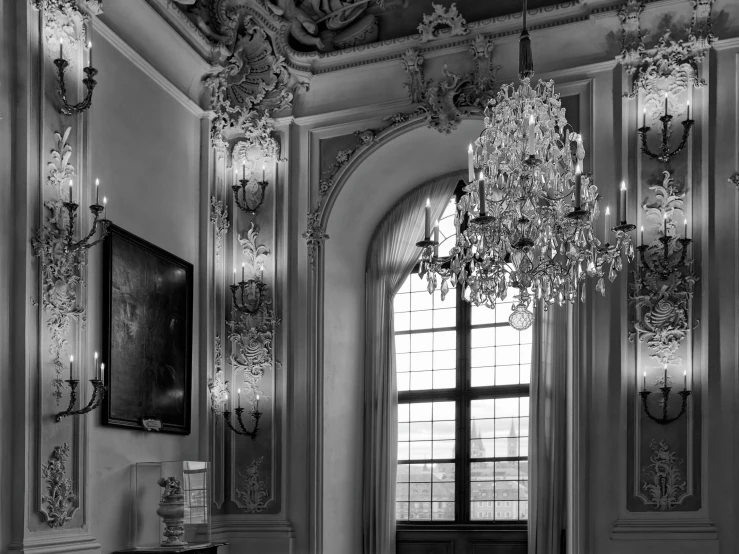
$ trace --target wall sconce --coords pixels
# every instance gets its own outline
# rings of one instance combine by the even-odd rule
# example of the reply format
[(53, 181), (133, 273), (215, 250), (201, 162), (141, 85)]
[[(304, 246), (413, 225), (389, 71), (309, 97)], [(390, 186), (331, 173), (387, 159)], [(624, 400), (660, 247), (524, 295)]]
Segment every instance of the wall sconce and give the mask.
[[(255, 215), (263, 203), (265, 198), (265, 190), (269, 183), (266, 180), (266, 167), (264, 163), (262, 166), (262, 181), (257, 181), (246, 179), (246, 163), (242, 163), (242, 179), (239, 180), (240, 185), (233, 185), (232, 188), (234, 195), (234, 199), (238, 207), (243, 211), (252, 215)], [(239, 190), (241, 190), (241, 200), (239, 197)]]
[[(107, 198), (103, 197), (103, 205), (99, 204), (99, 180), (96, 179), (96, 203), (90, 206), (89, 208), (94, 217), (92, 228), (87, 235), (78, 241), (73, 241), (75, 227), (76, 213), (79, 205), (72, 201), (72, 181), (69, 182), (69, 202), (62, 202), (63, 207), (68, 213), (67, 234), (65, 247), (66, 251), (71, 252), (81, 249), (89, 249), (103, 241), (107, 234), (110, 223), (107, 219)], [(102, 226), (100, 239), (90, 242), (90, 241), (97, 232), (98, 225)], [(101, 214), (103, 214), (103, 218), (99, 219)]]
[(91, 43), (88, 44), (89, 58), (88, 66), (83, 68), (85, 75), (83, 82), (87, 90), (85, 98), (79, 103), (72, 105), (68, 103), (65, 79), (65, 72), (70, 63), (63, 57), (63, 43), (60, 38), (60, 48), (59, 57), (53, 61), (57, 68), (57, 76), (59, 84), (58, 91), (63, 101), (63, 105), (60, 109), (60, 113), (69, 116), (79, 114), (87, 110), (91, 107), (93, 91), (97, 83), (94, 78), (99, 71), (92, 66), (92, 47)]
[(684, 389), (678, 393), (682, 398), (681, 408), (678, 414), (672, 418), (668, 416), (670, 392), (673, 388), (668, 386), (667, 375), (667, 364), (664, 364), (664, 386), (659, 388), (662, 394), (661, 402), (662, 404), (662, 413), (661, 417), (656, 417), (650, 413), (648, 403), (648, 399), (651, 394), (651, 391), (646, 390), (646, 371), (644, 374), (643, 389), (639, 394), (641, 397), (645, 412), (648, 417), (657, 423), (662, 425), (666, 425), (679, 419), (685, 413), (687, 406), (687, 398), (691, 395), (691, 391), (687, 390), (687, 376), (684, 372)]
[(77, 388), (80, 380), (72, 378), (73, 362), (73, 356), (70, 356), (70, 379), (65, 381), (69, 385), (70, 391), (70, 401), (67, 410), (56, 414), (56, 422), (60, 422), (65, 417), (77, 415), (83, 415), (92, 411), (100, 406), (104, 398), (107, 391), (107, 387), (103, 385), (102, 375), (104, 371), (104, 364), (101, 364), (98, 372), (98, 356), (96, 352), (93, 359), (95, 359), (96, 373), (99, 377), (90, 380), (94, 388), (91, 399), (87, 405), (83, 408), (78, 410), (73, 410), (77, 400)]
[(668, 114), (668, 96), (665, 92), (665, 113), (658, 119), (662, 122), (661, 142), (660, 153), (653, 153), (649, 148), (647, 144), (647, 135), (651, 129), (646, 123), (646, 108), (644, 108), (643, 117), (643, 126), (638, 129), (642, 144), (642, 152), (649, 157), (663, 163), (667, 163), (676, 155), (683, 150), (686, 145), (691, 129), (695, 122), (690, 117), (690, 105), (689, 100), (687, 106), (687, 113), (686, 120), (682, 122), (683, 128), (683, 135), (680, 143), (674, 150), (670, 151), (670, 122), (674, 116)]
[(244, 425), (242, 417), (244, 410), (240, 405), (241, 391), (242, 390), (238, 389), (238, 407), (234, 410), (240, 430), (236, 429), (231, 422), (231, 410), (223, 410), (223, 416), (225, 421), (230, 430), (236, 434), (249, 437), (255, 439), (259, 430), (259, 420), (262, 414), (259, 410), (259, 394), (256, 395), (256, 403), (255, 408), (250, 414), (254, 423), (254, 427), (252, 431), (248, 431)]
[[(232, 292), (233, 304), (236, 309), (244, 313), (251, 315), (256, 314), (261, 308), (263, 303), (264, 295), (267, 286), (262, 279), (264, 270), (264, 266), (260, 266), (260, 271), (258, 279), (253, 279), (245, 280), (245, 264), (242, 264), (242, 280), (238, 283), (235, 282), (236, 271), (234, 268), (234, 282), (230, 287)], [(240, 302), (237, 298), (237, 291), (240, 291)]]

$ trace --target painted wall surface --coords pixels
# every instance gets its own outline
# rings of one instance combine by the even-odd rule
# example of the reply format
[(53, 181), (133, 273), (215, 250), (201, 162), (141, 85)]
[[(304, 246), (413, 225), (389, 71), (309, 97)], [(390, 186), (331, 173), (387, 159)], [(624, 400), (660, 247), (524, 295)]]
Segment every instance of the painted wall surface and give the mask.
[[(105, 70), (96, 91), (94, 106), (90, 114), (91, 175), (101, 180), (101, 193), (108, 197), (108, 216), (115, 224), (193, 264), (194, 270), (193, 329), (200, 329), (199, 299), (202, 290), (199, 276), (200, 208), (199, 182), (200, 166), (200, 120), (102, 38), (95, 43), (96, 63)], [(200, 353), (199, 335), (196, 330), (193, 335), (192, 435), (186, 436), (151, 433), (101, 426), (98, 413), (90, 416), (89, 440), (90, 462), (90, 500), (98, 509), (92, 511), (90, 525), (105, 553), (129, 546), (131, 524), (130, 479), (132, 465), (139, 462), (200, 459), (198, 437), (201, 398), (204, 385), (198, 361)], [(89, 328), (91, 344), (102, 344), (102, 248), (95, 248), (90, 255), (89, 291)]]

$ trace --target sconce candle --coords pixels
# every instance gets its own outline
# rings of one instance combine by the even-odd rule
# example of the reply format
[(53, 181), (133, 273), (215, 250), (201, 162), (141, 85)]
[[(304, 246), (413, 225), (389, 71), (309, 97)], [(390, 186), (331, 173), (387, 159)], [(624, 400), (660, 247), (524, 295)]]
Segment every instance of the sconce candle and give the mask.
[(687, 238), (688, 232), (688, 228), (687, 219), (684, 219), (684, 224), (683, 237), (686, 238)]
[(242, 282), (245, 281), (245, 263), (242, 263)]
[(259, 394), (256, 394), (256, 402), (255, 411), (258, 412), (259, 410), (259, 401), (260, 397)]
[(642, 127), (646, 127), (646, 108), (643, 108), (643, 120)]
[(59, 49), (59, 58), (62, 59), (63, 59), (63, 40), (61, 37), (59, 40), (60, 51)]
[(104, 195), (103, 202), (104, 209), (103, 218), (105, 220), (107, 220), (107, 199)]
[(72, 189), (73, 183), (73, 181), (74, 180), (70, 179), (69, 184), (69, 203), (72, 203), (73, 201)]
[(99, 373), (98, 360), (98, 354), (96, 351), (94, 354), (94, 362), (95, 376), (97, 377)]
[(91, 40), (88, 44), (89, 59), (88, 63), (88, 67), (92, 67), (93, 66), (92, 59), (92, 45)]
[(620, 191), (619, 222), (626, 222), (626, 214), (627, 192), (627, 188), (625, 182), (626, 181), (622, 181)]
[(642, 390), (646, 390), (646, 372), (643, 372), (643, 385)]
[(689, 121), (690, 117), (690, 102), (688, 99), (687, 104), (687, 118)]
[(667, 387), (668, 385), (668, 378), (667, 369), (667, 365), (665, 362), (664, 367), (664, 387)]
[(238, 403), (238, 408), (241, 408), (241, 388), (237, 389)]
[(100, 380), (103, 381), (104, 379), (104, 374), (105, 364), (103, 363), (101, 363), (100, 368)]
[(265, 181), (266, 169), (266, 165), (264, 162), (262, 165), (262, 181)]
[(663, 216), (663, 234), (666, 238), (668, 236), (667, 221), (667, 213), (664, 213)]
[(665, 112), (665, 116), (669, 115), (668, 114), (668, 94), (669, 93), (665, 92), (665, 98), (664, 102)]
[(73, 355), (70, 355), (70, 359), (69, 357), (70, 362), (69, 369), (70, 370), (69, 377), (71, 381), (73, 378)]
[(687, 390), (687, 373), (685, 369), (684, 372), (684, 390)]
[(95, 204), (98, 205), (99, 205), (99, 179), (96, 178), (95, 184), (96, 186), (96, 199)]
[(242, 164), (242, 178), (245, 179), (246, 179), (246, 173), (245, 168), (246, 170), (246, 165), (244, 161)]
[(237, 284), (236, 283), (236, 268), (233, 268), (233, 285)]
[(640, 233), (640, 244), (644, 245), (644, 228), (645, 227), (641, 226)]

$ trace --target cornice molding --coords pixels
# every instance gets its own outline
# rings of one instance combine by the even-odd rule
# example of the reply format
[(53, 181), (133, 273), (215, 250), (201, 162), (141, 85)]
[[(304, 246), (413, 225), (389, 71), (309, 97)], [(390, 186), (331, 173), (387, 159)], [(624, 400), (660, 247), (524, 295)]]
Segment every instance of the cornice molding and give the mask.
[(725, 38), (721, 37), (712, 45), (712, 49), (718, 51), (730, 50), (732, 49), (739, 48), (739, 36), (735, 36), (737, 37)]
[(101, 21), (97, 20), (95, 23), (95, 29), (98, 34), (113, 46), (127, 59), (168, 93), (196, 117), (207, 117), (210, 112), (203, 109), (194, 101), (169, 80), (130, 46), (124, 40)]

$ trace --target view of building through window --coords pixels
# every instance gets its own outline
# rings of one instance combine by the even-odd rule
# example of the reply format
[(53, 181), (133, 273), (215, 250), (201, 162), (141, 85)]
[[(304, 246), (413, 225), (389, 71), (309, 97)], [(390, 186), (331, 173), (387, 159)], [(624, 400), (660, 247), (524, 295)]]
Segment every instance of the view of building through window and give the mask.
[[(411, 273), (394, 299), (397, 375), (399, 395), (398, 420), (398, 469), (396, 491), (396, 517), (399, 522), (432, 522), (463, 523), (528, 520), (528, 392), (530, 376), (531, 330), (520, 333), (507, 324), (512, 302), (501, 302), (494, 311), (486, 307), (474, 307), (460, 298), (461, 290), (451, 290), (443, 302), (438, 290), (431, 296), (424, 281)], [(456, 204), (452, 200), (440, 221), (441, 255), (445, 255), (455, 240), (454, 212)]]

